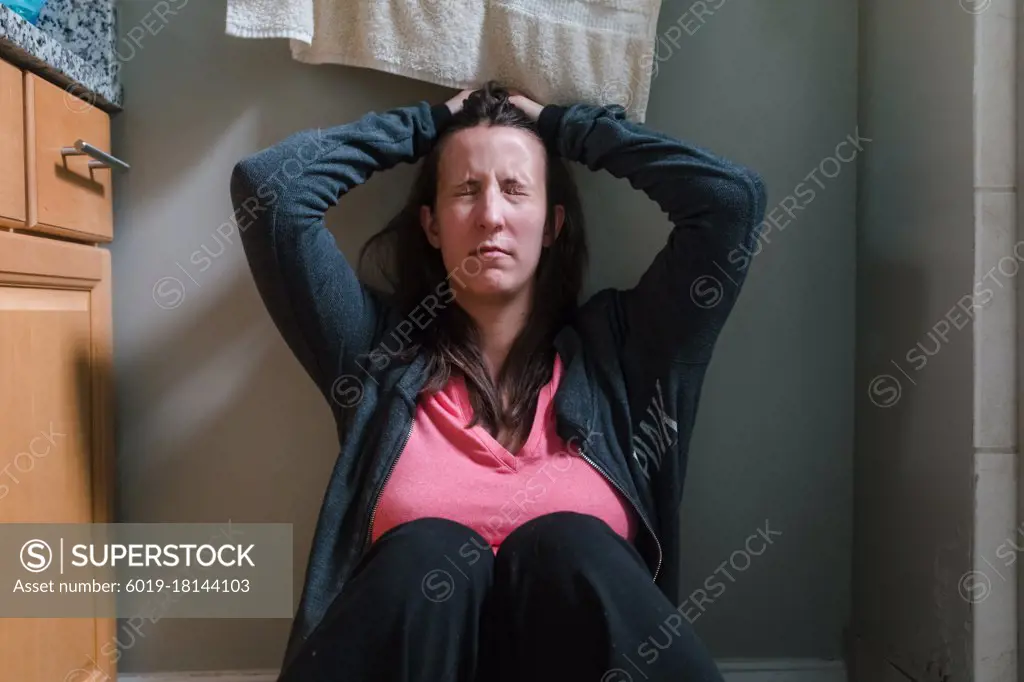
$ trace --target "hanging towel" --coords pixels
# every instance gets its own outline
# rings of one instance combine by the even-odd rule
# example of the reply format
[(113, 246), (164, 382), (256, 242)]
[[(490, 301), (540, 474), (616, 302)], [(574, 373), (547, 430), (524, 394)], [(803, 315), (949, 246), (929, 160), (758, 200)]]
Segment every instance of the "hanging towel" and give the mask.
[(309, 44), (314, 38), (314, 9), (313, 0), (227, 0), (227, 34), (245, 38), (289, 38)]
[(228, 0), (227, 34), (244, 38), (289, 38), (293, 59), (310, 64), (331, 63), (379, 70), (454, 88), (477, 87), (490, 78), (527, 93), (542, 104), (621, 104), (629, 118), (643, 123), (645, 119), (654, 62), (654, 46), (661, 0)]

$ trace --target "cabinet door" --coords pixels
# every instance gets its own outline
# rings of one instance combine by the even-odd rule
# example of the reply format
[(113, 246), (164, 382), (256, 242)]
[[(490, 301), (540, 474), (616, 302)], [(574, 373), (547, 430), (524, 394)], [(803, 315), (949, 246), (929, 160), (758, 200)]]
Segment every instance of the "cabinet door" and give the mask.
[(0, 60), (0, 226), (23, 227), (26, 219), (26, 184), (24, 106), (22, 72), (17, 68)]
[[(0, 230), (0, 518), (0, 522), (112, 523), (112, 444), (110, 255), (107, 249)], [(1, 679), (41, 682), (45, 680), (112, 679), (114, 664), (104, 645), (115, 640), (115, 619), (38, 619), (0, 619), (0, 660), (5, 661)]]

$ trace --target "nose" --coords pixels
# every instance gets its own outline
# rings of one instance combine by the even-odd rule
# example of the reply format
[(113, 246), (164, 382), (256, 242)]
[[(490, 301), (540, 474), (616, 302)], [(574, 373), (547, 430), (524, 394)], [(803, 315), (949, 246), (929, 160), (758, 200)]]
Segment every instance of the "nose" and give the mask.
[(478, 205), (478, 225), (488, 231), (504, 226), (503, 203), (503, 198), (499, 187), (489, 186), (481, 195), (480, 201)]

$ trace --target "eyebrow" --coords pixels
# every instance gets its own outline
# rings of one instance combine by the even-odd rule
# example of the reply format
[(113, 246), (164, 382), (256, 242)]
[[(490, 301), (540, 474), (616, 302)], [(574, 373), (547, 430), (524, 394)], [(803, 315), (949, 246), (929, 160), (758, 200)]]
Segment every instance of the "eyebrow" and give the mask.
[[(501, 184), (513, 184), (527, 186), (531, 184), (529, 180), (524, 179), (518, 176), (513, 176), (501, 180)], [(466, 186), (477, 187), (482, 184), (479, 180), (473, 178), (452, 183), (452, 187), (459, 187)]]

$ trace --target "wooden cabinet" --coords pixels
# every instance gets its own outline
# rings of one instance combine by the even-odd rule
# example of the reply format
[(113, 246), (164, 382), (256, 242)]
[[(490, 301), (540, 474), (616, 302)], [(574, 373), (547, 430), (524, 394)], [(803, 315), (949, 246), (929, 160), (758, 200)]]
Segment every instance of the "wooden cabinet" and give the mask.
[[(0, 214), (5, 218), (0, 233), (0, 523), (113, 523), (114, 475), (113, 441), (111, 252), (96, 242), (112, 237), (110, 169), (94, 171), (104, 177), (92, 185), (77, 176), (89, 173), (70, 161), (64, 169), (54, 149), (86, 135), (109, 149), (109, 123), (88, 113), (69, 114), (62, 90), (0, 62)], [(110, 618), (0, 619), (0, 660), (4, 661), (3, 679), (37, 682), (56, 680), (114, 680), (116, 669), (108, 644), (115, 641), (116, 621)], [(24, 120), (10, 104), (10, 92), (22, 92)], [(72, 157), (84, 165), (86, 157)]]

